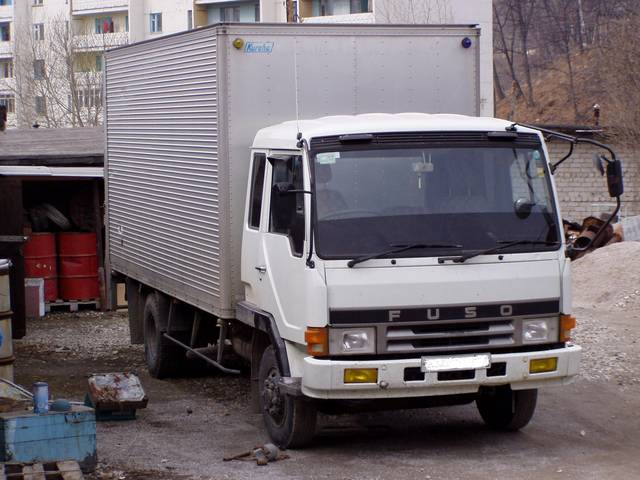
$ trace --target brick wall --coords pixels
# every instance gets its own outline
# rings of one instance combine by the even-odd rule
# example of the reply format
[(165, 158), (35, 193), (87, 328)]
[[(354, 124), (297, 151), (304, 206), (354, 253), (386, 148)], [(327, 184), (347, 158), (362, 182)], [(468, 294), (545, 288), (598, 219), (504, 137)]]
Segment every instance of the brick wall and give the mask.
[[(580, 222), (584, 217), (591, 215), (598, 216), (604, 212), (610, 212), (614, 206), (614, 199), (609, 198), (606, 182), (606, 177), (601, 177), (593, 165), (593, 153), (605, 153), (602, 149), (588, 145), (577, 145), (573, 155), (557, 169), (554, 175), (560, 201), (561, 212), (564, 219)], [(622, 144), (618, 144), (605, 140), (614, 150), (619, 159), (623, 161), (623, 168), (625, 192), (622, 198), (621, 216), (640, 215), (640, 173), (638, 167), (640, 152)], [(552, 161), (557, 161), (567, 153), (569, 145), (565, 142), (553, 141), (547, 144)]]

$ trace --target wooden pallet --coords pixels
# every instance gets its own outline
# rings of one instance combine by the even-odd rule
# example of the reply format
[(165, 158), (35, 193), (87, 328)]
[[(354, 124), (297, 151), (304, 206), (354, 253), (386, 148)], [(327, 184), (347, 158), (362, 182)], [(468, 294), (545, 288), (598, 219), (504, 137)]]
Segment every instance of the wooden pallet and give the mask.
[(23, 463), (0, 463), (0, 480), (83, 480), (84, 477), (77, 461), (60, 461), (56, 462), (27, 464)]
[(76, 301), (72, 300), (68, 301), (58, 300), (53, 302), (49, 302), (45, 303), (45, 313), (49, 313), (52, 311), (62, 311), (77, 312), (79, 309), (88, 307), (89, 306), (93, 306), (95, 310), (99, 310), (101, 305), (99, 299), (83, 301)]

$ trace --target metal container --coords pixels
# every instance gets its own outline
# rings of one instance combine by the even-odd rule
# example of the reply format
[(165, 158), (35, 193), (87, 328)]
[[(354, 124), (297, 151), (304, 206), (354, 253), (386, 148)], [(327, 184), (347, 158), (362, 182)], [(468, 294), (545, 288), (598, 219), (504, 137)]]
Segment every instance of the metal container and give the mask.
[(46, 414), (49, 410), (49, 397), (48, 384), (45, 382), (35, 382), (33, 385), (33, 409), (34, 413), (39, 414)]
[(66, 232), (58, 234), (59, 278), (59, 286), (60, 296), (65, 300), (91, 300), (99, 297), (98, 265), (97, 254), (97, 243), (95, 233)]
[(44, 295), (47, 302), (55, 301), (58, 297), (57, 259), (56, 250), (56, 241), (54, 233), (33, 233), (25, 244), (24, 251), (25, 277), (30, 278), (43, 278), (45, 282), (44, 287)]
[(11, 264), (8, 259), (0, 259), (0, 377), (8, 380), (13, 381), (14, 377), (14, 362), (12, 334), (11, 324), (12, 320), (12, 314), (10, 302), (10, 293), (9, 272)]
[[(36, 414), (22, 410), (4, 413), (0, 413), (0, 462), (43, 463), (56, 462), (62, 459), (77, 461), (84, 473), (94, 471), (97, 462), (96, 445), (96, 428), (95, 417), (93, 409), (81, 406), (72, 406), (71, 411), (63, 412), (50, 412), (46, 414)], [(69, 473), (63, 478), (83, 478), (77, 474)], [(41, 477), (36, 475), (30, 478), (45, 478), (43, 473)], [(47, 475), (46, 478), (55, 478)]]
[(288, 120), (345, 114), (419, 112), (478, 115), (484, 102), (480, 95), (480, 61), (490, 69), (492, 58), (480, 56), (480, 29), (474, 26), (303, 24), (243, 24), (215, 25), (116, 49), (105, 53), (105, 180), (108, 202), (107, 232), (111, 267), (115, 271), (222, 318), (235, 318), (235, 300), (244, 297), (244, 286), (241, 280), (241, 243), (249, 164), (249, 149), (258, 130)]

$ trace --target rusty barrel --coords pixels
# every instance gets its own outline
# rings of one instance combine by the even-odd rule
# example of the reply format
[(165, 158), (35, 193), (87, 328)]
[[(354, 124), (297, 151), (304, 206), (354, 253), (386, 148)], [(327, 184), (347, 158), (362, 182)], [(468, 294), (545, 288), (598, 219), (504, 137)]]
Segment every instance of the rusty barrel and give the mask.
[(44, 278), (44, 299), (48, 302), (55, 301), (58, 297), (57, 259), (56, 254), (56, 241), (55, 234), (51, 233), (33, 233), (25, 244), (24, 249), (25, 278)]
[(59, 286), (62, 299), (67, 300), (92, 300), (99, 297), (98, 267), (97, 252), (97, 243), (95, 233), (73, 232), (58, 233), (59, 275)]
[(14, 376), (13, 366), (15, 358), (13, 354), (13, 349), (11, 323), (12, 314), (10, 302), (10, 289), (9, 276), (10, 262), (4, 259), (0, 259), (0, 377), (13, 382)]

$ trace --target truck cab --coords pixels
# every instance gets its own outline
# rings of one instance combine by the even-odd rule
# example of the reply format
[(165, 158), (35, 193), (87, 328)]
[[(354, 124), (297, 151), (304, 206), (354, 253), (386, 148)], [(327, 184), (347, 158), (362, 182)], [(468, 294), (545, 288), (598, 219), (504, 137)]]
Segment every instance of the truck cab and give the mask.
[(403, 406), (476, 402), (483, 420), (494, 429), (513, 430), (525, 426), (534, 413), (538, 388), (568, 383), (579, 370), (581, 348), (569, 340), (576, 320), (571, 316), (570, 263), (566, 255), (558, 202), (544, 139), (539, 131), (492, 118), (407, 113), (342, 116), (287, 122), (260, 130), (253, 141), (242, 240), (241, 277), (245, 299), (238, 303), (239, 318), (260, 318), (269, 323), (272, 339), (252, 371), (267, 429), (276, 442), (290, 447), (305, 444), (313, 433), (317, 409), (346, 400)]

